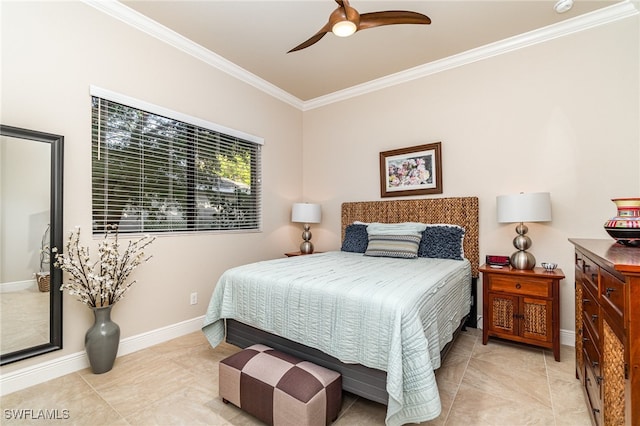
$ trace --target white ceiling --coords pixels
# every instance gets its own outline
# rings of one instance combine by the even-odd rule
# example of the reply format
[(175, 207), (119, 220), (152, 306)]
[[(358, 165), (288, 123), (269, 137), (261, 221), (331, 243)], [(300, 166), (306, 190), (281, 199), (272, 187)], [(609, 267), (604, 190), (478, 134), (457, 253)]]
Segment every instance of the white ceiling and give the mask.
[(555, 0), (513, 0), (491, 1), (478, 0), (414, 1), (352, 0), (350, 5), (362, 13), (387, 10), (408, 10), (423, 13), (431, 18), (432, 25), (395, 25), (369, 29), (347, 38), (339, 38), (330, 33), (312, 47), (287, 54), (290, 49), (312, 36), (327, 22), (329, 14), (338, 6), (333, 0), (253, 0), (212, 0), (208, 1), (168, 0), (119, 0), (118, 7), (127, 11), (129, 21), (143, 19), (139, 14), (151, 19), (144, 26), (160, 24), (159, 29), (170, 29), (194, 43), (192, 49), (206, 49), (247, 71), (250, 79), (257, 77), (290, 95), (302, 104), (385, 77), (462, 55), (468, 55), (497, 46), (508, 50), (516, 39), (525, 44), (541, 34), (547, 39), (575, 31), (621, 14), (637, 13), (636, 2), (616, 0), (574, 0), (573, 9), (563, 14), (554, 12)]

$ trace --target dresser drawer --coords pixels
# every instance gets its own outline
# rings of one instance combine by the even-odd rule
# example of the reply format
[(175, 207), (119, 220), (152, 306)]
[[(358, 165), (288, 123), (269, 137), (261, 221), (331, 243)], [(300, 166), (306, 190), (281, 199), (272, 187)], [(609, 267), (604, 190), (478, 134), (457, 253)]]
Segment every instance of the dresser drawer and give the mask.
[(600, 354), (598, 350), (599, 344), (596, 339), (592, 334), (592, 329), (589, 327), (585, 327), (583, 330), (583, 349), (585, 356), (584, 358), (585, 364), (589, 366), (594, 372), (595, 376), (600, 376)]
[(597, 343), (600, 338), (600, 326), (601, 318), (599, 305), (594, 294), (592, 294), (588, 287), (584, 286), (582, 293), (582, 305), (583, 325), (591, 328), (591, 332)]
[(586, 256), (581, 255), (583, 259), (582, 262), (582, 281), (591, 289), (594, 294), (598, 294), (598, 276), (600, 268), (596, 263)]
[(584, 270), (584, 261), (585, 257), (584, 254), (576, 250), (574, 256), (574, 262), (576, 271), (575, 274), (576, 279), (582, 279), (582, 277)]
[(592, 337), (589, 333), (589, 327), (585, 327), (585, 332), (583, 335), (583, 351), (585, 375), (585, 386), (592, 412), (597, 425), (602, 424), (602, 378), (600, 356), (596, 345)]
[(552, 280), (531, 278), (527, 277), (516, 277), (512, 276), (508, 277), (492, 276), (489, 283), (489, 290), (493, 292), (504, 292), (513, 294), (533, 296), (544, 297), (552, 297)]
[(601, 302), (603, 307), (612, 318), (612, 319), (620, 324), (623, 324), (623, 318), (625, 307), (625, 284), (603, 269), (601, 271)]
[(603, 424), (602, 413), (602, 398), (600, 380), (591, 367), (585, 363), (585, 385), (586, 391), (589, 401), (589, 403), (593, 418), (598, 426)]

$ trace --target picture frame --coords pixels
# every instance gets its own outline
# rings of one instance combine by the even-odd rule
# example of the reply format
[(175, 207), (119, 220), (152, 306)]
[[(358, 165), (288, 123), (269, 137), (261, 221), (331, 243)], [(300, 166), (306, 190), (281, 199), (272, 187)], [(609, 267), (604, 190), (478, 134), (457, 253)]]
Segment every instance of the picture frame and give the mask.
[(380, 152), (380, 179), (381, 197), (409, 196), (431, 194), (439, 194), (443, 193), (442, 175), (441, 142), (427, 144)]

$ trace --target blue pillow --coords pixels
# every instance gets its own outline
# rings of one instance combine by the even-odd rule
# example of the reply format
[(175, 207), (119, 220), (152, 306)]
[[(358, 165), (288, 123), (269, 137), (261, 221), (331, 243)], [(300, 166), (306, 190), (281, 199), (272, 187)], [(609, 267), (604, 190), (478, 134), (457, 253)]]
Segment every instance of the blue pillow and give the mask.
[(345, 236), (342, 244), (341, 251), (359, 253), (365, 253), (368, 245), (368, 241), (367, 224), (350, 224), (345, 229)]
[(418, 252), (418, 257), (439, 258), (446, 259), (463, 260), (464, 255), (463, 242), (465, 233), (465, 229), (456, 225), (439, 224), (437, 225), (428, 225), (423, 233)]

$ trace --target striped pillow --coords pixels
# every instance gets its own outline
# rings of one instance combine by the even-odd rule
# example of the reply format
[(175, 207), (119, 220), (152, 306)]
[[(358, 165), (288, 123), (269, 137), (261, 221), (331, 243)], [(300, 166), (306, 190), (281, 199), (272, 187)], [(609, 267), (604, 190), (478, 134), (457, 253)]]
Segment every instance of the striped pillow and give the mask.
[(367, 256), (382, 257), (405, 258), (417, 258), (418, 250), (421, 239), (421, 234), (403, 235), (369, 234), (369, 239), (367, 249), (364, 255)]

